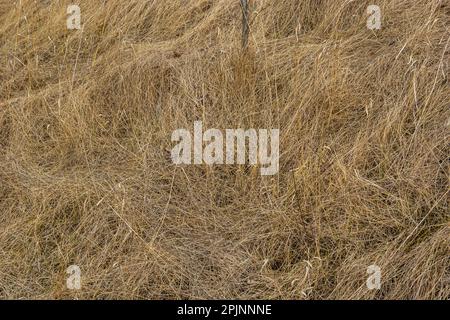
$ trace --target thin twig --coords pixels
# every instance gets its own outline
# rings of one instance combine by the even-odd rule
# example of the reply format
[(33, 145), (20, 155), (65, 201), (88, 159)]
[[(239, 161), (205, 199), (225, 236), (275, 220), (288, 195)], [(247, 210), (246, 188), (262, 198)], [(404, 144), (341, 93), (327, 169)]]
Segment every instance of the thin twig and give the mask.
[(249, 1), (247, 0), (240, 0), (242, 12), (242, 48), (245, 49), (248, 47), (248, 41), (250, 29), (249, 20)]

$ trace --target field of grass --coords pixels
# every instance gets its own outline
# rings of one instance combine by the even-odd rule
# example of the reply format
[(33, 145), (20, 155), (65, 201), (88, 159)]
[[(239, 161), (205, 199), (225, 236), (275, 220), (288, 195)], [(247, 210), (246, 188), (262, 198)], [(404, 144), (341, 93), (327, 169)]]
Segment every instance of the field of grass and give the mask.
[[(248, 47), (242, 49), (242, 12), (239, 0), (0, 0), (0, 298), (43, 299), (448, 299), (450, 295), (450, 215), (449, 211), (450, 143), (450, 88), (449, 84), (450, 4), (447, 0), (259, 0), (250, 1)], [(206, 128), (280, 128), (279, 174), (261, 177), (258, 165), (173, 165), (171, 132), (182, 127), (190, 130), (199, 119)], [(382, 29), (368, 30), (366, 8), (373, 3), (381, 7)], [(81, 30), (67, 29), (67, 6), (77, 4), (81, 10)], [(77, 264), (81, 271), (81, 289), (71, 291), (67, 286), (67, 267)], [(366, 285), (368, 266), (380, 266), (381, 289), (369, 290)]]

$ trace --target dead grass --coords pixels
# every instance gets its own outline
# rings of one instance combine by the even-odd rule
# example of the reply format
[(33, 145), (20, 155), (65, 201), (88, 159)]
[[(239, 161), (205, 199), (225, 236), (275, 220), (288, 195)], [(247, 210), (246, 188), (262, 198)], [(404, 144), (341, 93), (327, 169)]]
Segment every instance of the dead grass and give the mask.
[[(71, 1), (0, 1), (0, 297), (36, 299), (93, 298), (160, 299), (170, 298), (313, 299), (448, 299), (450, 295), (449, 230), (449, 47), (450, 5), (444, 0), (395, 0), (359, 1), (337, 0), (258, 0), (251, 11), (251, 30), (247, 52), (241, 52), (241, 13), (238, 0), (143, 0), (73, 1), (81, 6), (83, 31), (66, 30), (66, 9)], [(172, 130), (192, 127), (194, 120), (202, 120), (207, 128), (281, 128), (280, 171), (276, 177), (261, 177), (257, 168), (246, 166), (173, 166), (170, 156)], [(378, 32), (366, 29), (366, 7), (374, 2), (382, 8), (383, 26)], [(75, 263), (82, 269), (82, 290), (66, 290), (66, 268)], [(370, 291), (366, 287), (366, 268), (374, 263), (382, 268), (382, 289)]]

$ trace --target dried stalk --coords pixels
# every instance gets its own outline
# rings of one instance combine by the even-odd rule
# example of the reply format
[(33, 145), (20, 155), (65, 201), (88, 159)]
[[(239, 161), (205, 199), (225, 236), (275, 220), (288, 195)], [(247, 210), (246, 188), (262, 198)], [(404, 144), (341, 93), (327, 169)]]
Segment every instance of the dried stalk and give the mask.
[(249, 0), (240, 0), (242, 11), (242, 48), (245, 49), (248, 47), (248, 41), (250, 29), (249, 22)]

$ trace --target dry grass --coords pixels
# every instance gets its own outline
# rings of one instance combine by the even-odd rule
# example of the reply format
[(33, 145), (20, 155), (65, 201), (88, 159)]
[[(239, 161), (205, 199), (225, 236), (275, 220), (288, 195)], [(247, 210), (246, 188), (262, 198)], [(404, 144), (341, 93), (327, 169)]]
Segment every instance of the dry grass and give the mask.
[[(450, 295), (449, 225), (449, 96), (450, 4), (444, 0), (301, 0), (253, 1), (248, 51), (241, 51), (241, 11), (238, 0), (91, 0), (73, 1), (81, 6), (83, 31), (66, 30), (66, 8), (71, 1), (0, 0), (0, 298), (92, 298), (163, 299), (167, 298), (316, 299), (448, 299)], [(248, 166), (173, 166), (170, 157), (172, 130), (192, 127), (194, 120), (202, 120), (207, 128), (281, 128), (280, 174), (262, 178), (256, 168)], [(366, 28), (366, 7), (374, 2), (382, 8), (382, 30), (372, 32)], [(75, 263), (82, 269), (82, 290), (66, 290), (66, 268)], [(382, 290), (366, 289), (366, 268), (375, 263), (382, 268)]]

